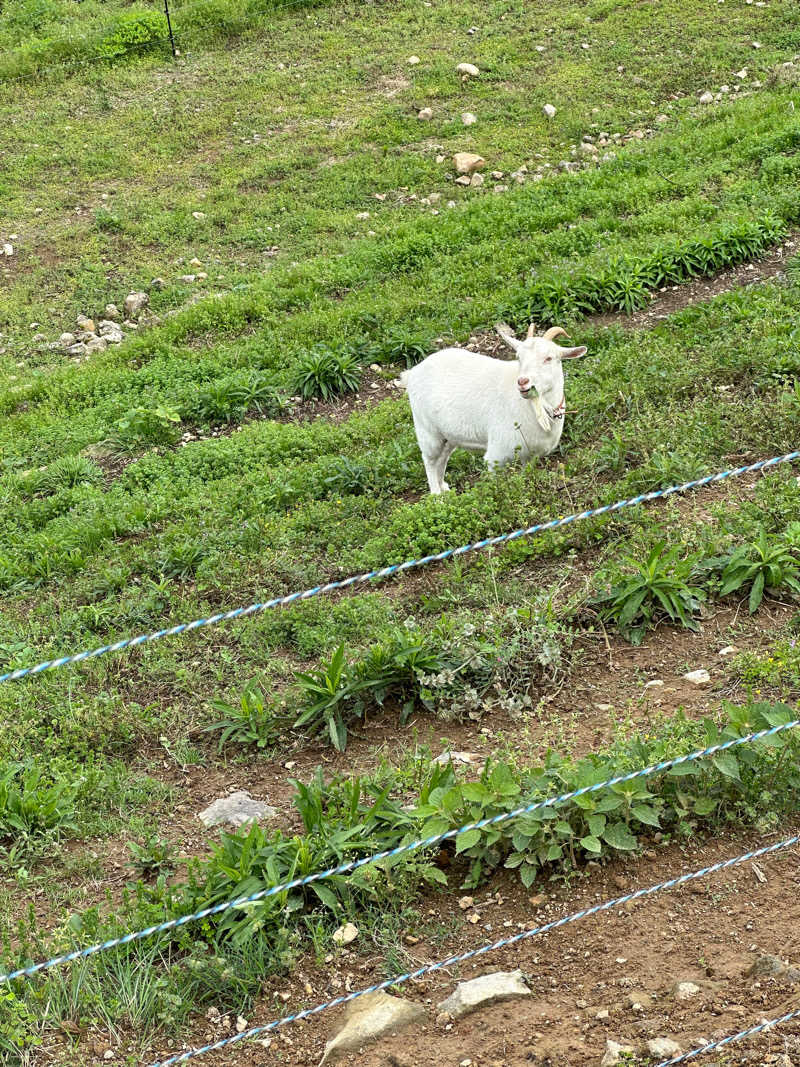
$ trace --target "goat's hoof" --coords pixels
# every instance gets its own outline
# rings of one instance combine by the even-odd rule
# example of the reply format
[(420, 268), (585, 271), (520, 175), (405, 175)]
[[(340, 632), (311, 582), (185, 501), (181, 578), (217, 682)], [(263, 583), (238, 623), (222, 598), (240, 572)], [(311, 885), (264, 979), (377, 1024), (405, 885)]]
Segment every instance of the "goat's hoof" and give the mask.
[(442, 482), (441, 485), (441, 492), (446, 492), (450, 491), (450, 487), (448, 483), (446, 482)]

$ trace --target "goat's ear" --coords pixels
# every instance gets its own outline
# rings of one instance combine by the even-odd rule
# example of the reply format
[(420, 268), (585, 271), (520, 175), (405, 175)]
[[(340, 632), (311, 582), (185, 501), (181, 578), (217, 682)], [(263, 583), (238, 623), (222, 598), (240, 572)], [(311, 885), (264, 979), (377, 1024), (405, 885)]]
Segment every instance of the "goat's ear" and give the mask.
[(515, 351), (519, 351), (523, 344), (514, 335), (510, 327), (504, 323), (500, 323), (495, 326), (496, 333)]
[(560, 348), (560, 357), (563, 359), (574, 359), (583, 357), (587, 352), (587, 346), (578, 346), (571, 348)]
[(535, 335), (536, 330), (534, 322), (529, 325), (526, 337), (527, 341), (528, 340), (532, 339)]

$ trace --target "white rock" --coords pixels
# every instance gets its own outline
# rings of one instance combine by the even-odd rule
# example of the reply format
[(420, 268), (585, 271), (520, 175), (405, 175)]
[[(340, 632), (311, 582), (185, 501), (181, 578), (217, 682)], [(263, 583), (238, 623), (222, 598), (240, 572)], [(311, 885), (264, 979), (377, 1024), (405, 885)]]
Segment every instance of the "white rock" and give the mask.
[(735, 654), (739, 651), (737, 647), (732, 645), (729, 645), (719, 650), (718, 655), (722, 657), (730, 656)]
[(200, 211), (192, 211), (192, 217), (197, 220), (202, 220), (206, 218), (206, 214)]
[(352, 923), (348, 923), (336, 930), (332, 936), (334, 943), (341, 945), (347, 945), (352, 943), (358, 936), (358, 928)]
[(200, 813), (199, 817), (205, 826), (210, 827), (225, 823), (238, 827), (250, 822), (272, 817), (278, 813), (276, 809), (260, 801), (254, 800), (247, 791), (237, 791), (228, 796), (219, 798)]
[(124, 303), (124, 313), (127, 318), (135, 318), (149, 303), (149, 297), (147, 293), (143, 292), (133, 292), (126, 297)]
[(658, 1060), (668, 1059), (674, 1056), (681, 1054), (683, 1048), (676, 1042), (667, 1038), (650, 1039), (647, 1043), (647, 1048), (649, 1055)]
[(510, 972), (495, 972), (457, 985), (456, 990), (444, 1001), (438, 1005), (438, 1011), (446, 1013), (456, 1019), (473, 1011), (480, 1007), (520, 996), (531, 996), (531, 991), (525, 983), (521, 970)]
[(480, 72), (476, 66), (470, 63), (462, 62), (457, 65), (457, 71), (461, 74), (466, 76), (475, 77), (479, 76)]
[(108, 320), (101, 320), (98, 324), (98, 333), (101, 337), (105, 337), (108, 343), (116, 344), (121, 342), (124, 338), (124, 334), (120, 325), (114, 321)]
[(107, 349), (108, 342), (106, 338), (102, 337), (94, 337), (86, 342), (86, 354), (92, 354), (96, 352), (101, 352)]
[(14, 249), (13, 245), (9, 242), (3, 242), (3, 254), (8, 257), (14, 256)]
[(699, 669), (687, 673), (682, 676), (684, 680), (698, 686), (705, 686), (711, 683), (711, 678), (709, 672), (705, 669)]
[(195, 282), (197, 276), (193, 274), (187, 274), (180, 276), (178, 280), (184, 283), (189, 284)]
[(542, 110), (545, 116), (549, 119), (555, 118), (556, 112), (556, 108), (550, 103), (543, 105)]
[(699, 102), (703, 104), (709, 104), (713, 102), (714, 98), (713, 94), (709, 91), (706, 91), (701, 94), (699, 98)]
[(121, 314), (117, 306), (112, 303), (110, 303), (105, 306), (105, 310), (104, 312), (107, 320), (116, 321), (121, 318)]
[(622, 1062), (623, 1055), (630, 1056), (634, 1054), (634, 1049), (630, 1046), (620, 1044), (610, 1039), (607, 1039), (606, 1046), (606, 1051), (601, 1061), (601, 1067), (615, 1067)]
[(470, 175), (476, 171), (485, 168), (486, 162), (481, 156), (474, 153), (461, 152), (454, 154), (453, 161), (457, 174), (462, 175)]
[(480, 173), (476, 173), (471, 176), (470, 183), (471, 187), (478, 187), (484, 185), (484, 178)]
[(86, 345), (82, 342), (78, 342), (68, 347), (66, 350), (69, 355), (75, 357), (80, 357), (86, 355), (87, 351)]
[(725, 94), (731, 93), (730, 92), (730, 87), (727, 85), (722, 85), (720, 88), (720, 93)]
[(537, 45), (536, 47), (535, 45), (535, 50), (540, 54), (545, 52), (546, 50), (545, 46)]
[(431, 120), (433, 117), (433, 110), (429, 107), (425, 107), (419, 111), (417, 116), (420, 120), (427, 121)]
[(413, 56), (408, 57), (407, 62), (408, 65), (418, 65), (421, 61), (419, 57), (415, 55), (411, 55)]
[(374, 1041), (382, 1036), (396, 1032), (424, 1018), (426, 1014), (425, 1008), (420, 1004), (389, 995), (382, 991), (360, 997), (347, 1005), (344, 1026), (336, 1036), (327, 1043), (320, 1065), (335, 1062), (348, 1052), (356, 1051), (364, 1045)]
[(748, 73), (748, 69), (743, 67), (740, 71), (736, 72), (734, 76), (740, 81), (746, 80)]
[(471, 182), (470, 177), (466, 175), (462, 175), (455, 179), (455, 183), (461, 186), (470, 186)]
[(464, 112), (461, 116), (462, 125), (469, 126), (477, 122), (477, 118), (474, 114), (469, 112)]
[(664, 683), (661, 679), (655, 679), (648, 682), (644, 685), (644, 689), (656, 688), (663, 687)]
[(455, 765), (471, 765), (479, 763), (485, 763), (486, 758), (477, 753), (465, 751), (457, 751), (445, 750), (432, 760), (432, 763), (442, 766), (445, 766), (451, 762)]
[(752, 41), (751, 44), (752, 48), (757, 50), (761, 48), (762, 44), (761, 43), (757, 41)]
[(59, 342), (62, 348), (68, 349), (77, 342), (74, 334), (67, 332), (63, 332), (59, 338)]
[(367, 211), (363, 211), (356, 214), (356, 219), (361, 220), (365, 220), (370, 218), (370, 213)]
[(694, 983), (687, 981), (681, 981), (674, 985), (672, 991), (675, 998), (679, 1001), (687, 1001), (700, 994), (700, 988)]
[(248, 1021), (241, 1016), (237, 1016), (236, 1029), (237, 1033), (243, 1033), (248, 1027)]

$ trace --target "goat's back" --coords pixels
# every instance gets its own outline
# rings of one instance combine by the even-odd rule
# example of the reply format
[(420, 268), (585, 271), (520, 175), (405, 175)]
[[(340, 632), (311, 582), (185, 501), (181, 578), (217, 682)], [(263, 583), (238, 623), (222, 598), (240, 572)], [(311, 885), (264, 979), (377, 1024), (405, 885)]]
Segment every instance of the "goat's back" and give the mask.
[(518, 371), (518, 361), (501, 361), (459, 348), (447, 348), (434, 353), (402, 375), (401, 379), (407, 391), (415, 421), (453, 442), (467, 447), (486, 444), (492, 417), (517, 398), (516, 379)]

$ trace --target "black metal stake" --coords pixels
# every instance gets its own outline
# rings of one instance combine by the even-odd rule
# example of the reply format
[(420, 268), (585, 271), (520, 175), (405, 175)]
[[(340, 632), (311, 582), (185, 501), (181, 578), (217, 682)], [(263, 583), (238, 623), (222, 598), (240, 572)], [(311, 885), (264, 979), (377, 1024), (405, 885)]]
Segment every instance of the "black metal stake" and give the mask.
[(173, 58), (177, 57), (177, 52), (171, 24), (170, 11), (169, 12), (168, 0), (164, 0), (164, 7), (167, 23), (169, 36)]

